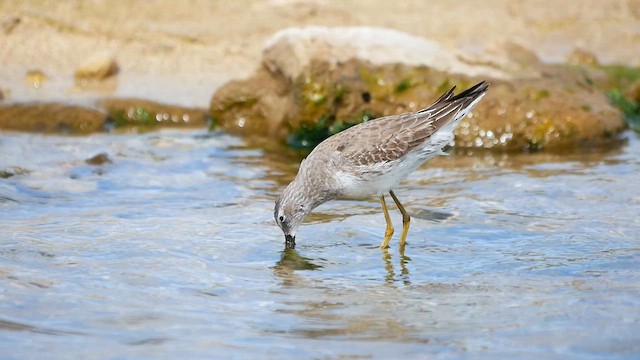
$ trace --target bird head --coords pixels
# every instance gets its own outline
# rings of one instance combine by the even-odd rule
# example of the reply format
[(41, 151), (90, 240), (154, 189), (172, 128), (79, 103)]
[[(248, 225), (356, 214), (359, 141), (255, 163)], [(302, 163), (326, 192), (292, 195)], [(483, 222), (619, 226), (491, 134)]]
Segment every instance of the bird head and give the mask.
[(309, 200), (302, 188), (299, 187), (297, 182), (295, 181), (288, 185), (278, 197), (275, 203), (274, 216), (276, 222), (283, 232), (285, 237), (285, 243), (289, 246), (295, 246), (295, 239), (296, 231), (299, 226), (308, 215), (312, 208)]

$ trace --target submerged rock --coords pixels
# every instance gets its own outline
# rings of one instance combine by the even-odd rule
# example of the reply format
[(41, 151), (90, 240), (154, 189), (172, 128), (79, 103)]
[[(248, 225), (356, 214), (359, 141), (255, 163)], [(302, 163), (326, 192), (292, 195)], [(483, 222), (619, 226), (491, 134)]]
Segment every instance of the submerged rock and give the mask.
[(115, 127), (137, 127), (143, 129), (149, 129), (159, 127), (204, 127), (209, 123), (205, 109), (190, 108), (163, 104), (147, 100), (128, 98), (117, 99), (112, 98), (99, 101), (99, 105), (106, 110), (112, 120)]
[(284, 30), (273, 37), (263, 53), (262, 65), (249, 79), (232, 81), (218, 90), (212, 98), (210, 110), (212, 119), (223, 128), (234, 133), (275, 137), (295, 147), (312, 147), (323, 139), (354, 124), (371, 118), (418, 110), (429, 105), (443, 92), (455, 84), (460, 91), (481, 80), (486, 80), (492, 85), (486, 97), (456, 129), (456, 148), (488, 148), (508, 151), (562, 148), (607, 142), (617, 133), (624, 129), (624, 121), (620, 111), (610, 105), (602, 91), (586, 78), (584, 72), (577, 67), (542, 64), (532, 52), (513, 44), (507, 44), (492, 54), (480, 56), (466, 56), (444, 49), (434, 42), (391, 30), (367, 28), (307, 28)]
[(112, 128), (126, 128), (130, 130), (151, 130), (166, 127), (205, 127), (209, 124), (205, 109), (189, 108), (157, 103), (152, 101), (136, 99), (104, 99), (97, 104), (97, 108), (93, 108), (55, 103), (28, 103), (6, 104), (0, 103), (0, 129), (7, 130), (48, 133), (83, 134), (106, 131)]
[(103, 131), (106, 117), (104, 113), (96, 110), (79, 106), (58, 104), (59, 103), (21, 103), (6, 105), (0, 104), (0, 129), (7, 130), (48, 133), (86, 134), (94, 132)]
[(113, 163), (113, 162), (110, 158), (107, 153), (100, 153), (98, 154), (85, 160), (85, 164), (86, 163), (90, 165), (102, 165), (106, 164)]
[(15, 176), (27, 175), (31, 172), (30, 170), (17, 166), (10, 166), (12, 167), (0, 168), (0, 178), (2, 179), (6, 179)]

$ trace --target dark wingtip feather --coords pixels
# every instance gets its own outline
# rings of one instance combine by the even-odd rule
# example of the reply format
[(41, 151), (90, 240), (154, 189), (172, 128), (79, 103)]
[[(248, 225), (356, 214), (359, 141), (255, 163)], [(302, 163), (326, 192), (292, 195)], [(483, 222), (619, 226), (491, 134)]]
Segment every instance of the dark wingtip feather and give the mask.
[(485, 81), (483, 81), (462, 92), (448, 99), (448, 101), (453, 101), (469, 97), (475, 97), (487, 91), (489, 84)]
[(454, 90), (457, 88), (454, 86), (437, 99), (431, 106), (423, 109), (416, 113), (424, 113), (428, 112), (438, 106), (445, 106), (450, 103), (459, 100), (469, 98), (474, 99), (481, 95), (487, 91), (489, 84), (485, 80), (456, 95), (454, 95)]
[(456, 86), (454, 86), (451, 88), (440, 97), (434, 102), (434, 105), (447, 100), (453, 95), (454, 91), (456, 88)]

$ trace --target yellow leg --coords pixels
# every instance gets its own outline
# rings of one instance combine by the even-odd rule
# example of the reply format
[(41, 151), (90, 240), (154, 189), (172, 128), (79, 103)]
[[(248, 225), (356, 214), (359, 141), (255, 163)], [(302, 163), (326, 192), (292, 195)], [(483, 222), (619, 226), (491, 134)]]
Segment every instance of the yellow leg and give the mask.
[(386, 222), (387, 228), (386, 226), (385, 236), (383, 241), (380, 246), (380, 248), (385, 249), (389, 246), (389, 243), (394, 232), (394, 230), (388, 211), (384, 197), (384, 195), (381, 195), (380, 200), (381, 204), (384, 214)]
[(403, 228), (399, 243), (401, 253), (404, 253), (404, 250), (409, 227), (410, 223), (410, 217), (400, 202), (397, 198), (392, 190), (390, 190), (389, 193), (402, 214), (403, 220)]

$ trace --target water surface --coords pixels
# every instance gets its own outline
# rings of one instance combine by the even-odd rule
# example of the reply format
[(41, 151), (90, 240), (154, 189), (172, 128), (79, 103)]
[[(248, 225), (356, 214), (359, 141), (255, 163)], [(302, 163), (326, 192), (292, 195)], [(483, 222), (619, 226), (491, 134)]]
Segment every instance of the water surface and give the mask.
[[(397, 253), (400, 214), (391, 208), (397, 232), (387, 253), (377, 248), (384, 234), (384, 220), (377, 201), (336, 201), (321, 206), (299, 231), (296, 250), (284, 250), (282, 235), (272, 219), (274, 194), (294, 176), (297, 162), (290, 156), (279, 156), (230, 136), (199, 131), (165, 131), (156, 133), (69, 137), (3, 133), (0, 137), (0, 169), (16, 175), (0, 180), (0, 342), (3, 359), (65, 358), (426, 358), (515, 358), (635, 358), (640, 355), (640, 138), (630, 132), (623, 147), (565, 155), (533, 154), (440, 157), (421, 169), (395, 191), (413, 217), (405, 257)], [(91, 166), (84, 160), (103, 152), (113, 161)]]

